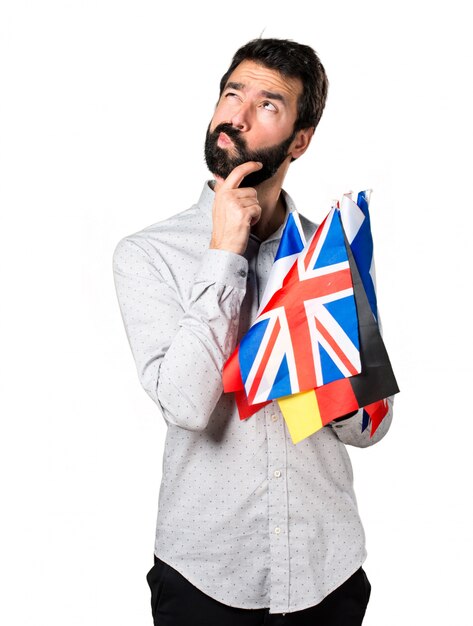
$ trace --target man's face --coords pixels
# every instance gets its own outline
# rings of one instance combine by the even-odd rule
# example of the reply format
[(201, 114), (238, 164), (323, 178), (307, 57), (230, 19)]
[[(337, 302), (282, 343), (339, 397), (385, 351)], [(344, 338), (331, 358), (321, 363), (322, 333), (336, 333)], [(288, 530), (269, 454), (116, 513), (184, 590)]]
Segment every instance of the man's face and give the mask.
[(297, 115), (297, 102), (302, 89), (302, 82), (298, 79), (283, 77), (279, 72), (267, 68), (251, 61), (242, 61), (230, 76), (220, 98), (206, 134), (205, 149), (205, 157), (209, 170), (215, 175), (226, 178), (237, 165), (249, 161), (259, 161), (263, 163), (263, 168), (250, 174), (242, 181), (241, 186), (255, 186), (274, 175), (285, 159), (289, 157), (297, 133), (293, 130)]

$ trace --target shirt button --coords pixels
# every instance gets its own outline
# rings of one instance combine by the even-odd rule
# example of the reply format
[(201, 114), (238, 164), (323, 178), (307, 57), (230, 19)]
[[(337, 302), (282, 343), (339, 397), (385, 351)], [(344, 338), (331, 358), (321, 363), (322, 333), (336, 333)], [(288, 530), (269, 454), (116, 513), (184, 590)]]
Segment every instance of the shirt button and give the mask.
[(274, 530), (275, 534), (280, 534), (281, 530), (280, 527), (276, 527)]
[(276, 477), (280, 477), (281, 476), (281, 472), (280, 470), (276, 470), (274, 473), (275, 478)]
[(238, 271), (238, 274), (243, 277), (246, 277), (247, 274), (245, 270), (242, 269)]
[(271, 417), (272, 421), (274, 421), (274, 422), (278, 420), (278, 415), (276, 414), (272, 414)]

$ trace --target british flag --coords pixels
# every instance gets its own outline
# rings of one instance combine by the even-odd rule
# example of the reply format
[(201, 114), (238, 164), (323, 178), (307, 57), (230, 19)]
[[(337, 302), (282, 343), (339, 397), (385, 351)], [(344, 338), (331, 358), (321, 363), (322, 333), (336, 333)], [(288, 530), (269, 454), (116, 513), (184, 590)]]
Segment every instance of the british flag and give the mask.
[(241, 341), (238, 352), (239, 367), (246, 394), (250, 405), (264, 402), (316, 388), (339, 379), (353, 376), (361, 372), (358, 326), (358, 320), (351, 275), (339, 210), (333, 208), (296, 259), (285, 276), (280, 287), (276, 289), (258, 315), (252, 326)]

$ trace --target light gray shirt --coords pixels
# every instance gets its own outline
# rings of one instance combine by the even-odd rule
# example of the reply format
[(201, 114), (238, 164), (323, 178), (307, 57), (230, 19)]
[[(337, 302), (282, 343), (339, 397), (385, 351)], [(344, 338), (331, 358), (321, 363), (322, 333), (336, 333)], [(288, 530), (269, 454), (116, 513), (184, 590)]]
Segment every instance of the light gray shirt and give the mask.
[[(207, 180), (197, 203), (192, 207), (120, 240), (113, 254), (114, 279), (121, 313), (141, 384), (157, 406), (167, 425), (156, 528), (155, 554), (209, 596), (230, 606), (252, 609), (269, 607), (271, 613), (294, 612), (317, 604), (355, 572), (366, 559), (365, 538), (353, 488), (352, 468), (345, 444), (366, 447), (378, 442), (386, 433), (392, 420), (392, 400), (388, 413), (371, 439), (368, 429), (361, 433), (361, 411), (345, 421), (328, 425), (297, 444), (293, 443), (276, 400), (245, 420), (239, 418), (233, 393), (222, 393), (222, 367), (255, 318), (285, 223), (263, 242), (251, 233), (245, 255), (209, 248), (212, 229), (212, 207), (215, 193)], [(307, 241), (317, 226), (300, 214)], [(287, 216), (296, 207), (288, 194), (283, 190)]]

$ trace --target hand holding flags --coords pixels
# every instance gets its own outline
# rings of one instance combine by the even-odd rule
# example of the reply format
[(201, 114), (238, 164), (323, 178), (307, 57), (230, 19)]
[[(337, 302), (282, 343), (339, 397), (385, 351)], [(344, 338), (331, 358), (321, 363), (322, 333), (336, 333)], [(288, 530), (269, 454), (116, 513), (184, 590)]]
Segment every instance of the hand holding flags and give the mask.
[(307, 244), (296, 210), (289, 214), (262, 301), (255, 320), (224, 367), (223, 376), (224, 392), (234, 391), (241, 419), (245, 419), (274, 399), (278, 401), (293, 441), (297, 443), (331, 421), (359, 408), (365, 408), (363, 428), (371, 421), (373, 434), (387, 410), (384, 398), (399, 392), (378, 327), (371, 235), (368, 210), (369, 192), (359, 193), (357, 204), (345, 193), (341, 209), (334, 206)]

